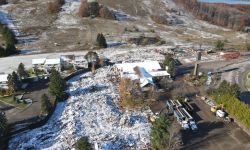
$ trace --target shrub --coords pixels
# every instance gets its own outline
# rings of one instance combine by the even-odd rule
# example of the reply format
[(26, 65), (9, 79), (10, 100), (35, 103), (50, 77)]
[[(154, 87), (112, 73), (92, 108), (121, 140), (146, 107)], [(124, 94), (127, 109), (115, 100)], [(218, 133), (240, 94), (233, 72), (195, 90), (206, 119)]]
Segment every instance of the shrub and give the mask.
[(99, 12), (99, 16), (102, 18), (109, 19), (111, 19), (115, 20), (116, 18), (112, 11), (111, 11), (106, 7), (102, 7)]
[(96, 44), (99, 48), (107, 48), (107, 44), (106, 39), (102, 33), (100, 33), (97, 35)]
[(225, 43), (223, 41), (219, 40), (215, 43), (215, 49), (219, 51), (223, 50), (225, 45)]
[(90, 15), (87, 1), (85, 0), (83, 0), (81, 3), (78, 14), (79, 14), (80, 17), (89, 17)]
[(88, 138), (87, 137), (83, 137), (79, 139), (75, 145), (75, 149), (78, 150), (93, 150), (92, 146), (89, 142)]
[(145, 95), (142, 92), (138, 83), (138, 82), (132, 80), (128, 78), (122, 78), (119, 85), (119, 91), (121, 99), (121, 105), (124, 107), (130, 107), (132, 108), (137, 107), (141, 107), (147, 104), (145, 100), (144, 102)]
[(250, 107), (246, 104), (242, 102), (237, 98), (233, 96), (229, 93), (228, 94), (219, 96), (216, 97), (216, 102), (224, 104), (224, 106), (228, 112), (244, 125), (246, 127), (249, 129), (250, 129)]
[(99, 16), (99, 13), (100, 7), (98, 2), (88, 2), (85, 0), (83, 0), (81, 3), (79, 10), (79, 16), (84, 17), (94, 16), (97, 17)]
[(51, 14), (58, 13), (61, 9), (62, 5), (64, 5), (65, 1), (63, 0), (56, 0), (48, 2), (47, 6), (48, 8), (48, 12)]
[(151, 15), (151, 19), (155, 22), (159, 24), (169, 25), (167, 24), (169, 24), (167, 18), (167, 16), (157, 15)]

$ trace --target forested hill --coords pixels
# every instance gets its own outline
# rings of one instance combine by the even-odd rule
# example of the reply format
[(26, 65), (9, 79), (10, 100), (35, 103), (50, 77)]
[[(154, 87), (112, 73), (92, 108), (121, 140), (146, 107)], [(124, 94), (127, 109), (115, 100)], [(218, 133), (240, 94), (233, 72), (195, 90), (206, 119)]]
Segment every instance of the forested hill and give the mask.
[(233, 5), (221, 3), (202, 3), (197, 1), (199, 0), (174, 0), (178, 5), (182, 5), (186, 10), (192, 13), (192, 14), (200, 19), (207, 21), (214, 24), (222, 26), (231, 28), (237, 30), (244, 30), (247, 28), (246, 27), (250, 26), (250, 5), (240, 4), (235, 4)]

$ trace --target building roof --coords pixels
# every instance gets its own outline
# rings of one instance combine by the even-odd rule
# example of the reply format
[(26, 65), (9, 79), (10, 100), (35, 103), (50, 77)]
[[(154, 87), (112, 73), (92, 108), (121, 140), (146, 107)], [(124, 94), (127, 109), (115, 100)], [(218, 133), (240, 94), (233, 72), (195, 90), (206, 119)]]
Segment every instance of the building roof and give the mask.
[(0, 74), (0, 82), (7, 82), (8, 80), (8, 74)]
[(54, 59), (46, 59), (45, 64), (46, 65), (55, 65), (60, 64), (60, 59), (58, 58)]
[(61, 55), (60, 58), (61, 59), (65, 61), (69, 61), (73, 60), (75, 56), (73, 55)]
[(128, 63), (116, 64), (116, 66), (121, 72), (121, 77), (124, 77), (129, 78), (132, 80), (140, 79), (140, 86), (143, 87), (149, 84), (153, 85), (154, 84), (153, 79), (153, 77), (170, 76), (170, 75), (167, 71), (163, 70), (161, 70), (161, 68), (160, 64), (156, 61), (145, 61), (147, 62), (132, 63)]
[(84, 56), (85, 55), (77, 55), (79, 56), (75, 56), (75, 61), (87, 61)]
[(122, 70), (122, 72), (132, 73), (134, 72), (134, 68), (137, 67), (144, 68), (146, 72), (156, 71), (161, 69), (161, 67), (159, 63), (160, 62), (154, 61), (147, 61), (143, 62), (131, 63), (126, 63), (116, 64), (116, 67), (121, 70)]
[(32, 63), (33, 65), (37, 65), (44, 64), (46, 59), (47, 58), (43, 58), (39, 59), (32, 59)]

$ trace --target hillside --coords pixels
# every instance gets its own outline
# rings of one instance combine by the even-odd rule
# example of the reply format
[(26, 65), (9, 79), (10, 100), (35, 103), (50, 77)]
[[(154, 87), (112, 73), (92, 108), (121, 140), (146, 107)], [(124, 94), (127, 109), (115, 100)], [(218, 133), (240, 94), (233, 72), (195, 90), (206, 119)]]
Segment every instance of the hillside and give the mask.
[(134, 46), (130, 39), (141, 37), (154, 37), (166, 42), (154, 43), (156, 45), (162, 44), (173, 47), (179, 46), (190, 47), (201, 45), (207, 47), (213, 47), (215, 41), (219, 39), (227, 41), (226, 47), (232, 47), (237, 49), (244, 44), (245, 39), (249, 38), (249, 34), (238, 32), (212, 25), (208, 23), (197, 19), (183, 10), (171, 0), (131, 0), (127, 1), (119, 0), (112, 1), (108, 0), (99, 0), (100, 4), (110, 9), (115, 15), (117, 19), (113, 20), (100, 18), (82, 17), (78, 15), (80, 4), (80, 0), (66, 0), (59, 13), (49, 13), (47, 9), (49, 0), (21, 0), (5, 5), (1, 5), (0, 18), (1, 22), (7, 23), (15, 30), (19, 40), (18, 48), (22, 50), (22, 53), (28, 54), (33, 53), (57, 52), (86, 50), (93, 49), (97, 34), (102, 33), (106, 36), (109, 46), (130, 47)]

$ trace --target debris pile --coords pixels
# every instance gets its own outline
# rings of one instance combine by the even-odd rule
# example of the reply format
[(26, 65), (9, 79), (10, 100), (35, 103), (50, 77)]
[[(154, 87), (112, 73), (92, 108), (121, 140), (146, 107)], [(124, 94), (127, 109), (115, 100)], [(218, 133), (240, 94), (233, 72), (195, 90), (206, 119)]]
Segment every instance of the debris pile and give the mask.
[(70, 97), (66, 102), (59, 103), (53, 115), (50, 119), (47, 124), (41, 127), (15, 136), (10, 142), (9, 149), (26, 149), (30, 148), (41, 149), (69, 149), (73, 147), (77, 140), (84, 136), (88, 136), (92, 144), (97, 145), (99, 149), (107, 150), (114, 149), (140, 149), (147, 148), (150, 142), (150, 137), (151, 125), (148, 120), (149, 116), (153, 115), (150, 109), (137, 111), (133, 110), (121, 110), (118, 105), (119, 101), (119, 96), (117, 88), (108, 78), (108, 73), (110, 73), (111, 67), (104, 67), (106, 68), (99, 69), (95, 75), (88, 73), (75, 77), (68, 82), (70, 86), (68, 90)]

